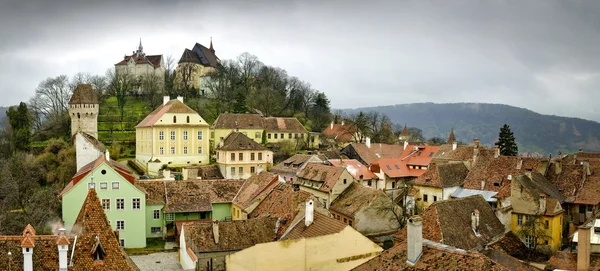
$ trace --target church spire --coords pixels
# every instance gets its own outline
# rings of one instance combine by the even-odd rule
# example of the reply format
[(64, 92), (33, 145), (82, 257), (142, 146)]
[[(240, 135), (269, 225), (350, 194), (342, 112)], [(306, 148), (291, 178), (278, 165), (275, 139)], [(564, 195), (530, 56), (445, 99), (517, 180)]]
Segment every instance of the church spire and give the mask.
[(141, 38), (141, 36), (140, 39), (137, 51), (137, 55), (139, 56), (143, 55), (143, 48)]
[(450, 133), (448, 138), (447, 143), (451, 144), (457, 141), (456, 140), (456, 139), (453, 131), (453, 127)]
[(210, 48), (209, 46), (210, 51), (214, 53), (215, 52), (212, 41), (212, 36), (210, 39)]

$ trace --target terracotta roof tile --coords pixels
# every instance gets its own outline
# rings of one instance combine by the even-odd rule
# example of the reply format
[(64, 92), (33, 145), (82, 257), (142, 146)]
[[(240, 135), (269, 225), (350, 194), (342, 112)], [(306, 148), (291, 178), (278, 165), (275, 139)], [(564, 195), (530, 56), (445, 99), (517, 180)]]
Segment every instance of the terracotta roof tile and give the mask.
[(191, 175), (188, 177), (192, 178), (195, 178), (207, 180), (222, 179), (224, 179), (219, 169), (218, 165), (214, 164), (210, 165), (198, 165), (185, 167), (188, 169), (193, 169), (197, 170), (197, 175), (193, 176)]
[(327, 126), (327, 128), (322, 132), (324, 136), (331, 138), (339, 142), (350, 142), (354, 140), (355, 129), (350, 125), (336, 124), (332, 124), (334, 125)]
[(432, 163), (427, 171), (411, 182), (416, 185), (436, 187), (441, 188), (445, 188), (459, 186), (463, 184), (464, 180), (469, 172), (466, 166), (462, 163), (456, 163), (438, 164)]
[(139, 180), (134, 184), (137, 188), (146, 193), (146, 204), (166, 204), (165, 191), (166, 185), (164, 180)]
[(341, 150), (343, 154), (352, 159), (355, 159), (366, 165), (369, 165), (376, 160), (380, 158), (399, 158), (404, 152), (404, 146), (400, 145), (394, 145), (378, 143), (371, 143), (369, 148), (363, 143), (352, 143)]
[[(500, 156), (496, 158), (492, 156), (486, 156), (482, 157), (479, 157), (476, 164), (471, 169), (464, 182), (463, 188), (498, 192), (506, 185), (510, 185), (509, 174), (511, 178), (518, 175), (525, 174), (529, 169), (544, 174), (548, 168), (549, 160), (546, 158), (531, 158), (511, 156)], [(484, 186), (482, 190), (482, 180), (484, 182)]]
[(98, 104), (98, 101), (96, 93), (94, 92), (91, 84), (78, 84), (72, 95), (70, 99), (69, 104)]
[(312, 159), (314, 163), (315, 162), (323, 161), (315, 155), (296, 154), (291, 157), (276, 165), (270, 169), (271, 172), (289, 174), (296, 174), (306, 163), (308, 161)]
[(288, 230), (288, 232), (280, 239), (284, 240), (315, 237), (328, 235), (338, 233), (342, 231), (347, 225), (337, 220), (330, 217), (314, 211), (314, 220), (312, 224), (306, 227), (304, 217), (300, 220)]
[[(440, 146), (437, 152), (434, 156), (434, 159), (438, 160), (461, 161), (472, 161), (475, 153), (475, 148), (471, 145), (457, 145), (457, 147), (454, 151), (452, 144), (444, 144)], [(479, 156), (491, 156), (493, 155), (489, 149), (485, 146), (478, 146), (477, 151)]]
[(370, 169), (358, 161), (353, 159), (331, 159), (327, 161), (334, 166), (345, 167), (352, 176), (356, 181), (363, 180), (374, 180), (379, 178), (373, 173), (369, 170)]
[(263, 119), (264, 129), (268, 132), (272, 132), (295, 133), (304, 133), (308, 132), (304, 127), (298, 120), (297, 118), (289, 117), (265, 117)]
[[(322, 184), (319, 189), (320, 190), (325, 192), (329, 192), (334, 185), (336, 184), (340, 177), (346, 169), (345, 168), (330, 166), (319, 163), (308, 163), (304, 169), (298, 174), (298, 177), (304, 179), (319, 182), (323, 183)], [(299, 182), (297, 179), (295, 182)]]
[(243, 184), (243, 181), (237, 180), (188, 180), (186, 181), (167, 181), (166, 184), (167, 195), (166, 204), (162, 210), (167, 213), (190, 212), (212, 211), (212, 203), (218, 203), (231, 202)]
[[(215, 251), (228, 251), (245, 249), (256, 244), (276, 241), (275, 231), (277, 219), (273, 218), (257, 218), (255, 219), (231, 221), (207, 222), (198, 222), (184, 223), (183, 228), (186, 244), (190, 248), (197, 253), (201, 253)], [(213, 224), (218, 225), (218, 233), (219, 239), (217, 243), (215, 240), (213, 229), (215, 228)]]
[[(549, 260), (550, 267), (555, 269), (564, 270), (577, 270), (577, 253), (558, 251), (554, 252)], [(600, 255), (591, 252), (590, 257), (590, 266), (587, 270), (596, 270), (600, 269)]]
[(331, 203), (330, 210), (343, 214), (349, 217), (353, 217), (359, 211), (369, 206), (378, 198), (386, 197), (389, 201), (389, 199), (383, 191), (365, 187), (357, 183), (352, 183), (336, 200)]
[(71, 182), (65, 186), (59, 196), (60, 197), (69, 191), (80, 181), (84, 178), (92, 171), (99, 166), (104, 163), (108, 165), (126, 180), (130, 182), (131, 184), (135, 184), (135, 178), (132, 172), (123, 165), (111, 160), (106, 161), (105, 155), (100, 155), (96, 160), (89, 163), (81, 168), (72, 178)]
[(239, 206), (243, 209), (247, 209), (249, 207), (255, 202), (262, 199), (267, 194), (278, 184), (278, 175), (277, 175), (264, 171), (259, 174), (253, 175), (246, 180), (242, 186), (233, 200), (233, 204), (234, 203)]
[(217, 148), (217, 150), (266, 150), (266, 148), (248, 137), (242, 133), (234, 131), (232, 131), (222, 140), (220, 144)]
[(211, 128), (216, 129), (263, 129), (264, 126), (262, 117), (258, 114), (241, 114), (221, 113), (217, 118), (211, 127)]

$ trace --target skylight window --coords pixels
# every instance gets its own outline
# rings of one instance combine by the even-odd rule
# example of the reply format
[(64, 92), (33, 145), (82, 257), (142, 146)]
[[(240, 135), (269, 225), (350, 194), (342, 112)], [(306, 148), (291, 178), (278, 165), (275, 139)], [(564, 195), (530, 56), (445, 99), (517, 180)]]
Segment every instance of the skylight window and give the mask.
[(432, 152), (430, 152), (429, 157), (432, 157), (434, 153)]
[(418, 152), (417, 155), (418, 156), (420, 156), (422, 152)]
[(388, 165), (386, 165), (386, 166), (388, 170), (392, 170), (390, 166)]
[(400, 170), (399, 166), (396, 164), (394, 165), (397, 170)]

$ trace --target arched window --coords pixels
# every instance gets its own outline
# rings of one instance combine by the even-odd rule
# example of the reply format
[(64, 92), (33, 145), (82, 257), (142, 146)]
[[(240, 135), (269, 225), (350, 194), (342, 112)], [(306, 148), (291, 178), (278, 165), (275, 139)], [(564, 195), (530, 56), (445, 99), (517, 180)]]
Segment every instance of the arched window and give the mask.
[(190, 117), (188, 116), (186, 117), (187, 123), (190, 123)]
[(77, 113), (77, 117), (80, 118), (80, 113)]
[(173, 116), (173, 123), (176, 123), (176, 116)]

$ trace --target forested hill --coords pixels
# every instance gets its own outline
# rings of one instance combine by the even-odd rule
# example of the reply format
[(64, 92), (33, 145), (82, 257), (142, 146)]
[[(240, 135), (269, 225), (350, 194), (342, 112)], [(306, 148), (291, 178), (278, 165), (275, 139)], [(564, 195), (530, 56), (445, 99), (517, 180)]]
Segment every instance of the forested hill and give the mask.
[(8, 107), (0, 107), (0, 125), (3, 122), (6, 117), (6, 112), (8, 109)]
[(422, 129), (424, 138), (438, 137), (447, 138), (450, 130), (454, 129), (457, 140), (471, 143), (473, 138), (479, 138), (482, 144), (492, 145), (497, 139), (500, 127), (505, 123), (509, 125), (515, 136), (519, 147), (519, 152), (538, 152), (544, 154), (562, 152), (573, 152), (581, 148), (587, 151), (600, 151), (600, 123), (582, 119), (540, 114), (526, 109), (499, 104), (462, 103), (448, 104), (420, 103), (387, 106), (371, 107), (344, 110), (345, 113), (376, 111), (387, 115), (394, 123)]

